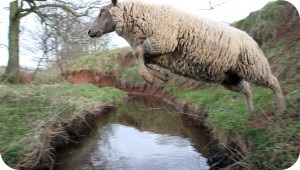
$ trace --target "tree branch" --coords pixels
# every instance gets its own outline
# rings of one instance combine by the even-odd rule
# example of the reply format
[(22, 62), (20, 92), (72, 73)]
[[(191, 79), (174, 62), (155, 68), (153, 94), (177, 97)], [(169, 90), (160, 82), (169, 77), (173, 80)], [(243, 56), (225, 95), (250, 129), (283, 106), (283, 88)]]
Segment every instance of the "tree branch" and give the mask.
[(0, 43), (0, 48), (8, 47), (6, 46), (8, 45), (1, 44)]
[(45, 5), (36, 6), (32, 6), (29, 8), (25, 9), (21, 9), (21, 12), (26, 12), (21, 14), (21, 17), (24, 17), (28, 15), (33, 12), (37, 14), (38, 15), (42, 12), (37, 12), (41, 9), (46, 8), (59, 8), (66, 12), (67, 13), (68, 13), (74, 16), (75, 17), (80, 17), (88, 15), (87, 14), (87, 12), (83, 13), (85, 14), (79, 14), (75, 12), (71, 9), (65, 5), (57, 4), (43, 4)]
[(209, 1), (209, 8), (207, 9), (199, 9), (202, 10), (212, 10), (219, 6), (224, 4), (228, 2), (225, 1), (225, 2), (218, 3), (220, 4), (212, 5), (212, 3), (213, 2)]

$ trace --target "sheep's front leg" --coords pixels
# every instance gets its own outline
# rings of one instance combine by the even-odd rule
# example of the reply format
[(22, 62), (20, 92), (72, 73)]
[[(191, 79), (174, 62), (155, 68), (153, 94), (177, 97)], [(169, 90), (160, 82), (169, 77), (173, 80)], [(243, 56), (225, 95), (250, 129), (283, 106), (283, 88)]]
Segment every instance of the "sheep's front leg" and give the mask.
[(168, 81), (168, 76), (163, 75), (160, 71), (152, 69), (152, 68), (147, 69), (144, 58), (145, 54), (160, 56), (160, 58), (168, 58), (167, 52), (168, 53), (170, 53), (175, 50), (175, 49), (177, 45), (176, 36), (172, 35), (163, 34), (159, 34), (152, 37), (147, 38), (144, 42), (135, 49), (134, 54), (137, 59), (140, 68), (139, 69), (140, 74), (148, 83), (153, 84), (155, 75), (157, 77), (164, 81)]
[(144, 49), (142, 45), (139, 45), (135, 50), (133, 53), (137, 60), (139, 67), (139, 72), (140, 74), (145, 80), (146, 81), (150, 84), (152, 85), (154, 82), (154, 78), (152, 74), (148, 71), (145, 65), (144, 56)]
[(149, 70), (150, 73), (161, 80), (167, 82), (169, 79), (169, 75), (168, 74), (164, 74), (159, 71), (161, 70), (158, 70), (154, 69), (146, 64), (147, 70)]

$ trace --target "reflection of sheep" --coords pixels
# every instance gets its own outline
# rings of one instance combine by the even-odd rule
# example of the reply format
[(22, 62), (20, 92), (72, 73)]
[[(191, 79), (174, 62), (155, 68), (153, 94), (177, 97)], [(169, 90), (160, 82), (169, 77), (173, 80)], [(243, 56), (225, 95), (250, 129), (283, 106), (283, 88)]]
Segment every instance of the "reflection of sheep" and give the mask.
[(283, 95), (278, 80), (272, 74), (267, 60), (255, 41), (243, 31), (234, 28), (222, 23), (218, 23), (189, 15), (183, 12), (179, 12), (166, 6), (153, 5), (130, 1), (117, 3), (117, 0), (112, 0), (112, 3), (102, 8), (98, 16), (90, 28), (89, 33), (89, 37), (99, 37), (104, 34), (115, 30), (117, 34), (126, 39), (131, 46), (139, 65), (139, 71), (146, 81), (153, 84), (154, 76), (166, 81), (166, 76), (146, 65), (147, 64), (155, 64), (172, 71), (177, 74), (197, 80), (220, 83), (226, 88), (233, 91), (244, 93), (247, 101), (247, 108), (249, 112), (253, 110), (252, 101), (252, 96), (248, 81), (261, 86), (271, 88), (277, 96), (278, 102), (278, 110), (281, 114), (285, 108)]

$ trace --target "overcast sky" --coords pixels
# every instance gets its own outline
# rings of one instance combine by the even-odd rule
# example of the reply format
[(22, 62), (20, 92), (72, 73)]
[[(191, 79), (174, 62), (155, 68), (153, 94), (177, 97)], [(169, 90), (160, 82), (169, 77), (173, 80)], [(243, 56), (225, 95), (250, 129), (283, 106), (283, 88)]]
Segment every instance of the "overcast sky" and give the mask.
[[(150, 0), (140, 0), (153, 3), (166, 4), (185, 11), (195, 15), (214, 20), (222, 22), (231, 23), (239, 20), (244, 18), (248, 16), (250, 12), (255, 11), (260, 9), (269, 2), (275, 0), (211, 0), (212, 6), (216, 6), (214, 10), (205, 10), (210, 8), (209, 0)], [(7, 65), (8, 53), (7, 46), (2, 46), (1, 44), (7, 45), (8, 18), (9, 12), (5, 7), (9, 7), (9, 0), (1, 0), (0, 3), (0, 54), (0, 65)], [(39, 52), (35, 53), (31, 53), (27, 51), (21, 49), (20, 62), (21, 66), (36, 67), (36, 63), (31, 59), (35, 57), (38, 58), (42, 54)], [(127, 43), (118, 36), (114, 36), (112, 42), (121, 46), (127, 45)], [(300, 0), (288, 0), (296, 6), (299, 12)], [(27, 42), (26, 45), (32, 45), (29, 37), (22, 37), (23, 41), (21, 42)], [(224, 4), (217, 6), (216, 5), (225, 2)], [(29, 20), (27, 17), (25, 19)], [(25, 45), (25, 43), (20, 45)]]

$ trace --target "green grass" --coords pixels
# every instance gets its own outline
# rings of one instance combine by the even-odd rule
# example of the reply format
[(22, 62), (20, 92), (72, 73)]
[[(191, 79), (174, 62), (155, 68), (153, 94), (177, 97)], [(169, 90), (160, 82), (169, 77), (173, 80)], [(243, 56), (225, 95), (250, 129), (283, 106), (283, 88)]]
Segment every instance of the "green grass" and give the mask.
[[(246, 106), (243, 95), (229, 91), (220, 86), (213, 85), (199, 90), (180, 90), (176, 87), (172, 87), (166, 86), (165, 89), (168, 93), (176, 97), (183, 102), (187, 102), (197, 107), (203, 108), (209, 112), (209, 120), (212, 126), (216, 128), (219, 133), (223, 133), (233, 137), (235, 133), (244, 137), (244, 141), (250, 142), (250, 153), (246, 158), (250, 165), (256, 167), (264, 169), (282, 169), (290, 167), (297, 160), (299, 152), (299, 148), (295, 147), (300, 139), (300, 121), (299, 117), (300, 109), (300, 87), (295, 84), (282, 83), (282, 88), (289, 92), (285, 97), (287, 106), (287, 110), (283, 115), (265, 116), (268, 111), (274, 111), (275, 100), (275, 96), (271, 90), (259, 87), (252, 86), (253, 98), (255, 109), (255, 113), (250, 115), (246, 113)], [(260, 121), (265, 121), (264, 127), (254, 127), (248, 128), (247, 125), (252, 119), (256, 119)]]
[[(275, 97), (271, 90), (252, 86), (253, 98), (255, 113), (247, 114), (243, 95), (226, 90), (220, 86), (213, 85), (197, 90), (183, 89), (178, 87), (164, 86), (166, 91), (180, 100), (191, 104), (197, 107), (207, 110), (209, 114), (208, 120), (218, 133), (223, 133), (231, 137), (239, 134), (248, 145), (249, 154), (245, 155), (246, 161), (255, 169), (285, 169), (292, 165), (298, 157), (300, 136), (300, 86), (299, 61), (299, 42), (292, 44), (283, 38), (273, 43), (274, 31), (278, 27), (278, 22), (284, 15), (286, 6), (284, 1), (271, 2), (260, 11), (252, 12), (246, 19), (233, 23), (233, 25), (251, 34), (260, 44), (264, 44), (263, 49), (276, 74), (282, 82), (282, 87), (286, 93), (285, 98), (288, 110), (282, 115), (268, 116), (267, 113), (274, 110)], [(19, 85), (9, 86), (0, 85), (0, 152), (6, 163), (11, 165), (18, 156), (26, 156), (29, 150), (35, 147), (37, 140), (36, 135), (40, 130), (55, 126), (60, 122), (65, 122), (71, 119), (74, 114), (90, 109), (104, 102), (121, 101), (125, 93), (113, 88), (100, 88), (90, 85), (54, 84), (56, 85), (42, 85), (38, 86), (30, 85), (23, 86)], [(75, 71), (87, 69), (102, 73), (110, 73), (114, 74), (123, 81), (133, 82), (136, 86), (145, 81), (138, 75), (138, 70), (136, 64), (121, 68), (116, 56), (127, 52), (130, 48), (123, 48), (110, 51), (103, 51), (85, 56), (69, 62), (66, 66), (66, 70)], [(263, 125), (249, 127), (249, 122), (255, 120), (263, 121)], [(48, 77), (55, 82), (59, 82), (60, 78), (56, 72)], [(138, 117), (136, 122), (142, 122), (143, 117)], [(184, 79), (180, 79), (176, 82), (179, 86)], [(134, 117), (128, 111), (128, 117)], [(44, 78), (44, 73), (39, 77)]]
[(286, 40), (282, 39), (280, 39), (271, 47), (264, 50), (265, 53), (268, 58), (269, 62), (273, 64), (270, 64), (273, 66), (274, 74), (279, 75), (278, 77), (279, 79), (288, 81), (292, 83), (300, 85), (300, 81), (299, 66), (299, 59), (300, 51), (296, 48), (300, 46), (300, 42), (297, 42), (293, 45), (289, 45)]
[(86, 69), (93, 70), (103, 73), (112, 73), (118, 70), (119, 69), (119, 65), (117, 61), (117, 56), (120, 54), (124, 54), (129, 51), (130, 51), (130, 47), (125, 47), (123, 48), (119, 48), (112, 50), (106, 51), (102, 51), (84, 56), (70, 62), (66, 65), (67, 70), (72, 71), (77, 71)]
[(74, 114), (80, 114), (88, 110), (105, 103), (116, 102), (121, 102), (124, 96), (124, 92), (111, 87), (99, 88), (96, 86), (88, 84), (75, 85), (64, 83), (66, 84), (42, 85), (0, 85), (0, 130), (0, 152), (3, 159), (8, 165), (12, 165), (16, 158), (30, 153), (36, 146), (34, 145), (40, 142), (36, 136), (42, 129), (47, 130), (64, 123), (68, 123), (74, 116)]
[(132, 84), (137, 86), (140, 85), (144, 84), (145, 82), (145, 81), (139, 74), (138, 67), (139, 66), (135, 65), (131, 67), (128, 67), (124, 68), (124, 69), (121, 73), (121, 81), (131, 82)]
[[(222, 133), (232, 137), (239, 135), (243, 137), (244, 142), (249, 143), (249, 148), (250, 154), (246, 155), (246, 160), (251, 166), (263, 169), (282, 169), (287, 168), (294, 163), (298, 156), (299, 149), (295, 148), (295, 141), (300, 141), (299, 136), (299, 126), (300, 122), (298, 114), (300, 113), (300, 96), (299, 77), (297, 71), (297, 67), (292, 63), (297, 63), (299, 53), (286, 50), (283, 53), (282, 49), (288, 47), (286, 40), (282, 39), (275, 43), (273, 47), (264, 50), (270, 62), (279, 78), (282, 82), (282, 87), (287, 93), (285, 97), (287, 106), (287, 110), (285, 114), (281, 116), (267, 116), (268, 112), (274, 111), (276, 101), (275, 96), (271, 90), (259, 87), (252, 86), (253, 99), (255, 110), (253, 114), (246, 113), (246, 105), (242, 94), (229, 91), (218, 85), (210, 85), (198, 90), (183, 89), (178, 87), (186, 79), (179, 79), (175, 82), (175, 86), (164, 86), (165, 91), (174, 96), (183, 102), (187, 102), (197, 107), (208, 111), (209, 115), (208, 120), (213, 127), (217, 130), (217, 133)], [(106, 68), (112, 68), (116, 77), (123, 81), (131, 82), (135, 85), (139, 85), (145, 82), (138, 73), (138, 68), (136, 64), (130, 64), (120, 70), (119, 66)], [(116, 57), (106, 55), (107, 59), (99, 58), (95, 56), (87, 56), (84, 60), (89, 60), (89, 57), (96, 57), (95, 60), (103, 60), (104, 62), (117, 64)], [(248, 127), (249, 122), (257, 119), (266, 122), (260, 127)], [(97, 66), (106, 67), (107, 64), (103, 64), (93, 61), (94, 66), (90, 68), (98, 71)], [(74, 64), (76, 69), (81, 70), (82, 66)], [(84, 65), (85, 61), (80, 61), (75, 63)], [(284, 60), (281, 58), (284, 54)]]
[(249, 33), (257, 42), (261, 43), (265, 43), (273, 39), (275, 34), (274, 33), (278, 25), (280, 20), (284, 15), (281, 14), (286, 13), (286, 2), (282, 1), (283, 0), (279, 0), (274, 2), (270, 2), (260, 10), (256, 11), (250, 13), (248, 17), (239, 21), (232, 23), (232, 25)]
[(166, 90), (171, 94), (176, 96), (177, 98), (183, 102), (187, 102), (192, 104), (197, 107), (203, 108), (209, 112), (210, 117), (210, 121), (213, 125), (217, 127), (217, 129), (224, 133), (236, 133), (236, 129), (239, 129), (243, 127), (247, 121), (249, 115), (245, 113), (245, 104), (243, 98), (243, 96), (237, 93), (231, 92), (219, 86), (213, 86), (195, 91), (196, 90), (177, 90), (176, 87), (172, 87)]

